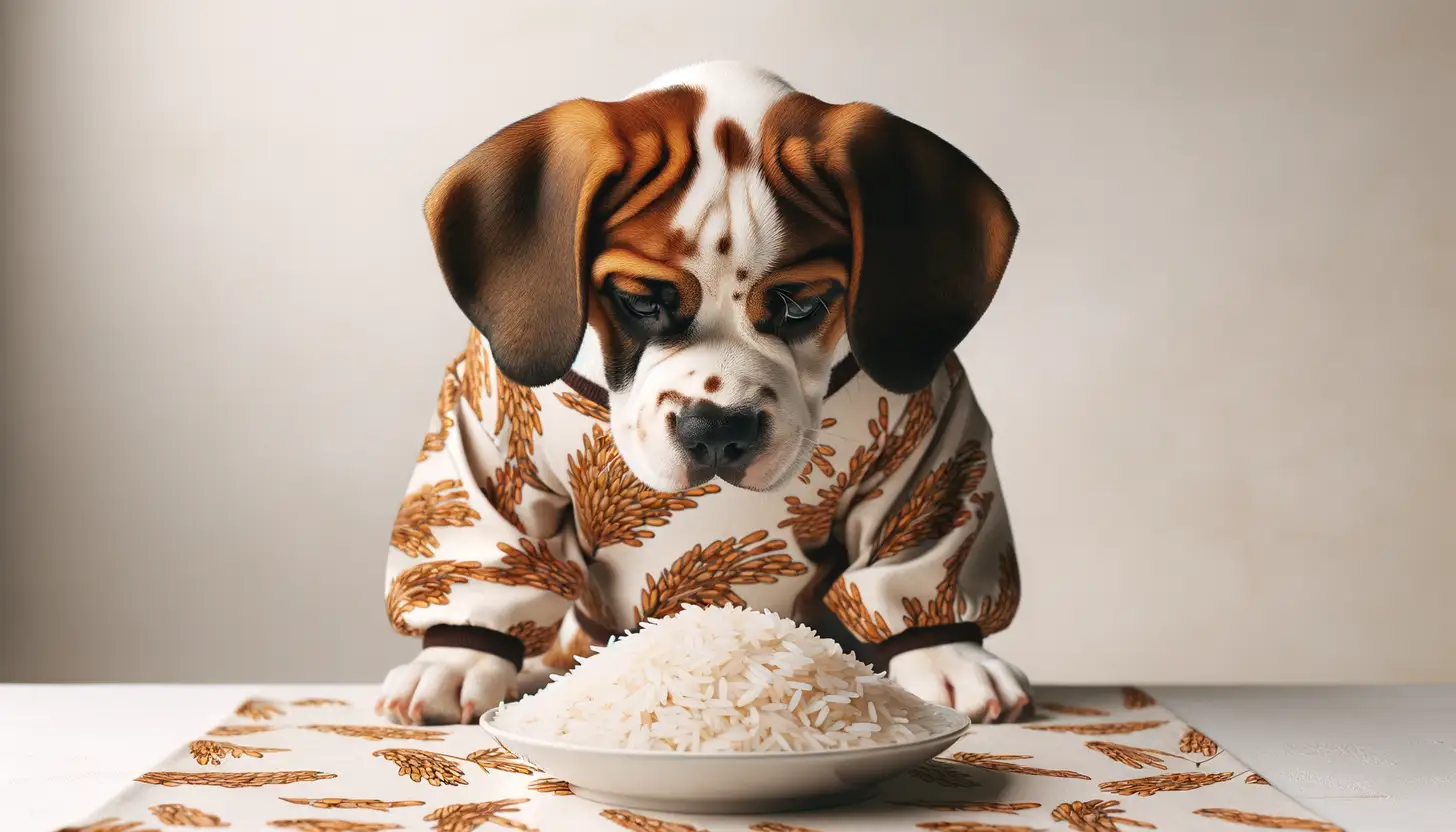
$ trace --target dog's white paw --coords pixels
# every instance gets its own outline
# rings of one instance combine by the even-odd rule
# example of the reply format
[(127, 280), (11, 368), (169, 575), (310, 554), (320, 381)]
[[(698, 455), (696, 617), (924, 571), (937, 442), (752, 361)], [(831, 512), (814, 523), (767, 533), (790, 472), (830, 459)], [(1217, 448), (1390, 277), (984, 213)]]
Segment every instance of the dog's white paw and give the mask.
[(953, 707), (976, 722), (1013, 722), (1030, 713), (1031, 689), (1026, 677), (1020, 670), (977, 645), (966, 643), (954, 643), (911, 650), (891, 658), (888, 669), (889, 677), (904, 688), (931, 703)]
[(486, 711), (498, 705), (507, 697), (516, 680), (517, 670), (512, 663), (495, 655), (459, 647), (430, 647), (422, 650), (413, 662), (394, 668), (386, 677), (376, 709), (397, 724), (415, 725), (432, 724), (469, 724)]

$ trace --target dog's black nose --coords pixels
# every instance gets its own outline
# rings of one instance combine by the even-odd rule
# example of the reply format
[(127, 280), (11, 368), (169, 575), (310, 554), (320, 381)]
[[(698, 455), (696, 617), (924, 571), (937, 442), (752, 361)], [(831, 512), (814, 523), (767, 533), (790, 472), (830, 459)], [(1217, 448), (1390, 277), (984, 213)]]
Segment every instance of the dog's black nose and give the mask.
[(713, 469), (745, 465), (758, 449), (757, 445), (767, 417), (763, 412), (745, 408), (725, 409), (711, 402), (699, 401), (686, 406), (677, 416), (675, 430), (678, 442), (695, 464)]

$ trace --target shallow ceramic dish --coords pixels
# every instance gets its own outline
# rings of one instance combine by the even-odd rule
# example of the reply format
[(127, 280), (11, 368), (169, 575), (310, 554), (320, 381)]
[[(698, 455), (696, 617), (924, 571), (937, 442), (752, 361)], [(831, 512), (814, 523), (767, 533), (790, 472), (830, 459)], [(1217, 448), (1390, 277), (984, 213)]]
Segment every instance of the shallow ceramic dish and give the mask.
[(611, 806), (686, 813), (753, 814), (808, 810), (855, 802), (873, 796), (875, 785), (926, 762), (954, 744), (969, 728), (969, 719), (950, 708), (932, 705), (933, 717), (925, 723), (932, 733), (925, 739), (895, 745), (827, 751), (746, 753), (736, 752), (700, 753), (605, 749), (577, 746), (525, 736), (494, 726), (495, 708), (481, 718), (481, 726), (507, 749), (554, 777), (567, 781), (579, 796)]

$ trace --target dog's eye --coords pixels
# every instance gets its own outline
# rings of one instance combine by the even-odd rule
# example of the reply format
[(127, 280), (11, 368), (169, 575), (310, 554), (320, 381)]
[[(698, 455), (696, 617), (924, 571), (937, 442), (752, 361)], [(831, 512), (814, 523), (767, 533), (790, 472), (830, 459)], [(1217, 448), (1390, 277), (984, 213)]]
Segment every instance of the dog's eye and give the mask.
[(661, 310), (659, 303), (651, 297), (627, 293), (619, 293), (618, 299), (622, 306), (630, 313), (640, 318), (654, 318), (658, 316)]
[(784, 317), (786, 321), (799, 321), (806, 320), (812, 317), (819, 311), (820, 305), (819, 299), (815, 298), (804, 301), (800, 301), (787, 293), (783, 293)]
[(802, 290), (803, 286), (785, 286), (774, 291), (771, 305), (776, 317), (784, 324), (798, 324), (815, 318), (822, 310), (824, 306), (823, 299), (817, 296), (801, 299), (795, 295)]

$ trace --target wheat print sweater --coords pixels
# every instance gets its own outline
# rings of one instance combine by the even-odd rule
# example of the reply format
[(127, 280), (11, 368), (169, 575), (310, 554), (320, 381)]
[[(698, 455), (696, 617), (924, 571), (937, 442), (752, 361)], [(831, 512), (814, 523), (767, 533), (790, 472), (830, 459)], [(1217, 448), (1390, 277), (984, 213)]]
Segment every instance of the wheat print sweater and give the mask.
[(472, 330), (465, 350), (446, 368), (434, 415), (393, 529), (387, 567), (387, 609), (394, 630), (433, 645), (463, 646), (495, 653), (517, 664), (538, 656), (551, 668), (566, 668), (592, 644), (688, 605), (730, 604), (770, 610), (808, 624), (825, 606), (878, 662), (906, 649), (955, 641), (976, 641), (1009, 625), (1019, 601), (1019, 579), (1006, 511), (989, 451), (991, 432), (954, 356), (927, 389), (904, 397), (882, 389), (848, 359), (837, 368), (825, 404), (819, 445), (799, 476), (775, 492), (754, 492), (712, 483), (671, 495), (648, 488), (630, 472), (614, 446), (604, 392), (574, 374), (545, 388), (525, 388), (494, 370), (486, 341)]

